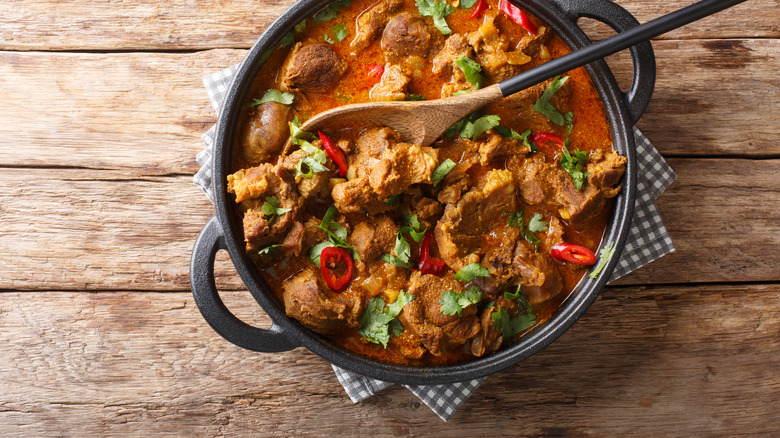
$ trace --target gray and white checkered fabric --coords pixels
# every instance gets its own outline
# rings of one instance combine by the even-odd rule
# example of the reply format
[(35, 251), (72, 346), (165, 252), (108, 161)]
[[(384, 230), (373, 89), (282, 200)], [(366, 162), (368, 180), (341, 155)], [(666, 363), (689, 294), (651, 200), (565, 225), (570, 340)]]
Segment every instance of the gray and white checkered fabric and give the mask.
[[(655, 204), (656, 199), (676, 177), (675, 173), (645, 136), (634, 127), (638, 161), (638, 174), (637, 199), (630, 231), (626, 244), (610, 282), (654, 260), (674, 251), (674, 246)], [(446, 422), (486, 378), (472, 380), (443, 385), (420, 386), (404, 385)], [(333, 366), (336, 376), (353, 402), (357, 403), (392, 385), (391, 383), (373, 379)], [(215, 126), (201, 136), (207, 147), (196, 155), (196, 159), (201, 167), (194, 177), (194, 183), (203, 190), (207, 197), (213, 202), (212, 183), (212, 147), (214, 140)], [(233, 77), (238, 69), (237, 65), (204, 78), (204, 85), (215, 111), (219, 113)]]

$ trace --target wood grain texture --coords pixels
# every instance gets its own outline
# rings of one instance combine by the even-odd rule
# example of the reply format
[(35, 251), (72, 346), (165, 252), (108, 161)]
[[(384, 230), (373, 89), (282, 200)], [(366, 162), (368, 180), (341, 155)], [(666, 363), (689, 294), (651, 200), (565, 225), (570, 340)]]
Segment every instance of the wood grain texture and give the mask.
[[(163, 2), (151, 0), (137, 0), (126, 2), (109, 2), (94, 0), (71, 2), (65, 8), (58, 0), (7, 0), (0, 3), (0, 50), (194, 50), (220, 48), (249, 48), (274, 19), (295, 2), (291, 0), (232, 1), (178, 0)], [(664, 36), (673, 39), (708, 38), (775, 38), (780, 36), (780, 3), (776, 0), (753, 0), (747, 4), (743, 4)], [(661, 2), (654, 0), (617, 1), (643, 22), (688, 5), (691, 1), (673, 0)], [(581, 25), (593, 38), (602, 38), (610, 33), (604, 28), (586, 20)]]
[[(6, 90), (0, 106), (0, 166), (56, 167), (67, 166), (118, 170), (130, 176), (194, 173), (198, 168), (193, 156), (203, 147), (200, 137), (216, 120), (202, 84), (202, 77), (239, 62), (245, 52), (240, 50), (213, 50), (189, 54), (125, 53), (117, 54), (34, 53), (0, 52), (0, 88)], [(775, 79), (780, 66), (780, 47), (775, 40), (733, 40), (715, 48), (709, 41), (664, 41), (654, 43), (660, 68), (653, 100), (639, 126), (662, 152), (667, 154), (780, 156), (780, 113), (774, 110), (780, 90)], [(611, 61), (618, 77), (625, 81), (632, 73), (627, 57)], [(734, 68), (723, 68), (728, 62), (741, 63)]]
[[(83, 435), (138, 435), (148, 433), (187, 436), (245, 435), (322, 436), (364, 435), (497, 436), (720, 436), (735, 431), (752, 435), (773, 433), (780, 410), (780, 285), (745, 286), (629, 288), (609, 288), (577, 324), (548, 348), (519, 365), (490, 377), (448, 424), (442, 422), (408, 391), (395, 386), (356, 406), (349, 401), (327, 363), (303, 349), (277, 354), (260, 354), (242, 350), (217, 336), (203, 321), (189, 294), (117, 293), (3, 293), (0, 302), (0, 343), (0, 433), (4, 436), (62, 435), (77, 430)], [(223, 293), (229, 307), (248, 322), (267, 324), (267, 319), (246, 292)]]
[[(0, 265), (5, 266), (0, 281), (0, 289), (25, 290), (128, 290), (184, 291), (189, 289), (188, 270), (193, 243), (199, 231), (213, 213), (213, 207), (187, 176), (128, 178), (105, 171), (74, 169), (4, 169), (0, 174)], [(678, 179), (659, 199), (660, 210), (677, 248), (676, 252), (620, 280), (625, 284), (733, 281), (773, 281), (780, 278), (780, 224), (777, 220), (777, 207), (780, 203), (780, 160), (671, 159), (670, 163), (679, 175)], [(217, 277), (222, 287), (238, 288), (242, 283), (229, 263), (218, 265)]]

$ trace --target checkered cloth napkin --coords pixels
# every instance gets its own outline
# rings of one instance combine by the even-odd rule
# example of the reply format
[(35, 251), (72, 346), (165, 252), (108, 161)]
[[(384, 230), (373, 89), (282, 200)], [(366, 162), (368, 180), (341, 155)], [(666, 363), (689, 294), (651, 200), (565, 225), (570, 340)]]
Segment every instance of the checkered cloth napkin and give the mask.
[[(655, 203), (655, 199), (677, 178), (675, 173), (645, 136), (634, 127), (638, 161), (638, 176), (637, 197), (630, 231), (619, 261), (609, 281), (613, 281), (675, 250)], [(404, 385), (446, 422), (486, 378), (448, 384), (425, 386)], [(339, 381), (343, 386), (351, 400), (355, 403), (362, 401), (394, 383), (372, 379), (335, 366), (333, 368)], [(207, 147), (195, 156), (201, 167), (194, 177), (194, 183), (199, 186), (213, 203), (212, 180), (212, 155), (215, 130), (215, 125), (201, 137)], [(205, 77), (204, 84), (214, 109), (218, 113), (237, 69), (237, 65)]]

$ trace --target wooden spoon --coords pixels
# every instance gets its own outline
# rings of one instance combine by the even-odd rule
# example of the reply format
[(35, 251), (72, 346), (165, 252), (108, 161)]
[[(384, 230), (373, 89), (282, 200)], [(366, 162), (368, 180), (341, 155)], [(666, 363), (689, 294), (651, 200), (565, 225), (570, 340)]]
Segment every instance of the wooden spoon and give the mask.
[[(747, 0), (704, 0), (699, 2), (553, 60), (494, 85), (469, 93), (444, 99), (421, 101), (403, 101), (362, 103), (337, 107), (319, 114), (306, 121), (301, 128), (306, 131), (314, 131), (319, 128), (327, 127), (358, 126), (368, 124), (387, 126), (398, 131), (405, 142), (429, 145), (440, 137), (448, 128), (467, 115), (491, 102), (510, 95), (543, 81), (632, 46)], [(282, 155), (286, 155), (291, 144), (289, 140)]]

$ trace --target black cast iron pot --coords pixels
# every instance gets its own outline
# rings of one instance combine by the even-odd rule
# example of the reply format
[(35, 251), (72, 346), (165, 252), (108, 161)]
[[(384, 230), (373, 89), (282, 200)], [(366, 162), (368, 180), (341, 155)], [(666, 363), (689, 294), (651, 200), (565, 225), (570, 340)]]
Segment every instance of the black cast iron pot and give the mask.
[[(616, 201), (614, 215), (605, 232), (604, 242), (615, 242), (616, 251), (597, 280), (584, 278), (558, 311), (543, 325), (526, 334), (519, 342), (494, 354), (457, 365), (430, 367), (397, 366), (371, 360), (346, 351), (287, 317), (283, 308), (245, 253), (240, 217), (233, 201), (226, 193), (226, 176), (230, 174), (238, 117), (254, 77), (259, 69), (258, 58), (270, 49), (297, 23), (327, 5), (331, 0), (300, 0), (270, 26), (254, 45), (242, 63), (232, 84), (219, 117), (213, 156), (213, 184), (216, 213), (203, 229), (195, 244), (191, 264), (191, 285), (197, 306), (206, 320), (217, 333), (238, 346), (261, 352), (280, 352), (303, 346), (336, 365), (381, 380), (409, 384), (438, 384), (482, 377), (522, 361), (551, 343), (571, 326), (595, 300), (615, 267), (629, 231), (636, 190), (636, 158), (632, 127), (649, 103), (655, 80), (655, 61), (651, 45), (646, 42), (631, 48), (634, 73), (631, 90), (627, 93), (621, 92), (605, 61), (594, 62), (586, 67), (600, 95), (609, 120), (615, 149), (628, 159), (622, 190)], [(517, 3), (544, 21), (574, 50), (591, 42), (575, 22), (581, 17), (589, 17), (605, 23), (620, 33), (639, 24), (625, 9), (607, 0), (525, 0)], [(214, 262), (216, 253), (222, 249), (227, 250), (238, 272), (253, 296), (274, 322), (269, 329), (256, 328), (242, 322), (229, 311), (219, 297), (214, 280)]]

